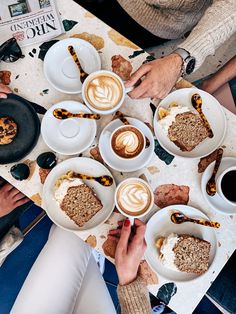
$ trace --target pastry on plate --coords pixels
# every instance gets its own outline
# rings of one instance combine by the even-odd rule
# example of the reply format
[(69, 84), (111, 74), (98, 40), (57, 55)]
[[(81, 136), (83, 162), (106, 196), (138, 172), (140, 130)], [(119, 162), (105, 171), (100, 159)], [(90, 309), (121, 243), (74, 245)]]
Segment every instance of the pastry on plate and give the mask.
[(175, 271), (190, 273), (194, 273), (199, 275), (204, 273), (208, 270), (209, 266), (209, 260), (211, 245), (209, 242), (193, 236), (184, 234), (182, 235), (178, 235), (173, 233), (166, 237), (159, 237), (156, 241), (156, 246), (160, 253), (160, 260), (164, 266)]
[(13, 119), (9, 117), (1, 117), (0, 120), (0, 145), (6, 145), (11, 143), (16, 136), (17, 134), (17, 125)]
[(199, 144), (208, 137), (208, 132), (201, 118), (198, 113), (191, 112), (189, 108), (185, 106), (181, 106), (175, 103), (170, 105), (167, 109), (160, 107), (158, 110), (159, 121), (158, 122), (164, 132), (175, 145), (179, 147), (183, 151), (191, 151)]
[(82, 180), (77, 178), (73, 178), (73, 172), (69, 172), (65, 175), (63, 175), (55, 182), (55, 198), (59, 204), (60, 208), (80, 227), (82, 227), (100, 211), (103, 207), (101, 202), (91, 188), (85, 184)]

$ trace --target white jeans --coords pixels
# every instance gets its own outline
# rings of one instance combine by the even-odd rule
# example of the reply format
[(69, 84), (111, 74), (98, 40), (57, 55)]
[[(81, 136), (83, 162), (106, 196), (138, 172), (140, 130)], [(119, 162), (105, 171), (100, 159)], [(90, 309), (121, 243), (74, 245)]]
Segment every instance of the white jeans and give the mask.
[(116, 312), (108, 290), (90, 249), (79, 237), (74, 234), (55, 227), (51, 232), (48, 240), (33, 266), (27, 277), (11, 311), (11, 314), (107, 314), (115, 314)]

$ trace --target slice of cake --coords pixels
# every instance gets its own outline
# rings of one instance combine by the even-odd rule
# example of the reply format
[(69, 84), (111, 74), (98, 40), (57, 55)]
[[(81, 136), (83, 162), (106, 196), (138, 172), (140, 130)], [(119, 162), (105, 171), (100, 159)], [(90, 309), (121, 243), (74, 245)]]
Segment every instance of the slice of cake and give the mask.
[(156, 242), (156, 246), (160, 251), (160, 259), (163, 265), (173, 270), (177, 271), (190, 273), (194, 273), (199, 275), (207, 271), (209, 267), (209, 259), (211, 244), (206, 241), (193, 236), (187, 235), (179, 235), (172, 233), (166, 238), (162, 237), (158, 238)]
[(203, 123), (200, 116), (191, 112), (184, 112), (186, 113), (177, 114), (174, 121), (171, 125), (168, 130), (168, 135), (171, 141), (183, 151), (191, 151), (199, 144), (208, 137), (208, 132)]
[(83, 181), (77, 178), (72, 178), (72, 172), (70, 172), (66, 175), (62, 175), (56, 182), (55, 187), (55, 198), (59, 204), (60, 207), (79, 227), (83, 227), (85, 224), (87, 222), (102, 209), (103, 205), (91, 188), (86, 185)]

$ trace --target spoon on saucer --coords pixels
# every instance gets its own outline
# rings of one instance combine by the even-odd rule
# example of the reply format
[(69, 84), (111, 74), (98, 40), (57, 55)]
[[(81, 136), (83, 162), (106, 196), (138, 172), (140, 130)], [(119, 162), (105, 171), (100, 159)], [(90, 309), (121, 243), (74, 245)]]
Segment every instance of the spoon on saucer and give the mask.
[(202, 219), (197, 219), (191, 218), (187, 216), (181, 212), (175, 212), (171, 214), (171, 221), (176, 224), (179, 224), (187, 222), (191, 222), (193, 223), (202, 225), (215, 228), (219, 228), (220, 227), (220, 223), (206, 220)]
[(68, 46), (68, 50), (72, 57), (80, 72), (80, 80), (82, 84), (83, 84), (83, 83), (87, 77), (88, 75), (89, 74), (85, 72), (82, 67), (80, 63), (79, 59), (73, 46)]
[(209, 196), (214, 196), (216, 192), (216, 182), (215, 178), (221, 162), (223, 154), (223, 149), (221, 148), (219, 148), (217, 152), (216, 160), (215, 163), (212, 175), (210, 179), (208, 181), (206, 187), (206, 191)]
[(193, 94), (191, 99), (192, 105), (198, 112), (208, 132), (208, 136), (209, 138), (213, 138), (214, 135), (209, 123), (207, 119), (202, 110), (202, 100), (201, 96), (197, 93)]
[(94, 180), (105, 187), (110, 186), (113, 184), (113, 178), (111, 176), (105, 175), (96, 177), (87, 175), (74, 172), (72, 172), (71, 177), (78, 178), (84, 180)]
[[(121, 122), (125, 125), (131, 125), (127, 119), (121, 111), (117, 111), (115, 115), (116, 118), (120, 119)], [(150, 146), (150, 142), (148, 138), (145, 136), (146, 143), (146, 147), (144, 148), (148, 148)]]
[(74, 114), (66, 110), (67, 109), (57, 108), (59, 109), (54, 109), (53, 114), (54, 117), (61, 120), (75, 117), (76, 118), (81, 118), (92, 119), (99, 120), (100, 119), (100, 115), (99, 114), (89, 113), (80, 113)]

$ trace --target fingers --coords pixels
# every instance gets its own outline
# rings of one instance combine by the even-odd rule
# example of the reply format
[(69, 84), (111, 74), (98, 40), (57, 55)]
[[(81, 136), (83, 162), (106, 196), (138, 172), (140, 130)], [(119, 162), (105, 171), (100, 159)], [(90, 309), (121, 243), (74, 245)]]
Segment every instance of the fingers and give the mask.
[(8, 192), (12, 190), (13, 189), (15, 188), (9, 183), (6, 183), (2, 188), (3, 191)]
[(108, 235), (108, 238), (113, 241), (117, 243), (118, 243), (120, 239), (114, 236), (110, 235)]
[(139, 85), (139, 86), (135, 88), (128, 94), (131, 98), (136, 99), (140, 98), (142, 95), (147, 93), (148, 87), (145, 80)]
[(137, 71), (132, 74), (129, 80), (125, 83), (125, 87), (130, 87), (135, 85), (138, 81), (139, 80), (147, 73), (149, 72), (150, 68), (150, 66), (148, 65), (142, 65)]
[(109, 235), (119, 235), (119, 237), (121, 233), (121, 229), (114, 229), (116, 230), (111, 230), (109, 231)]
[(26, 197), (23, 193), (19, 192), (13, 197), (14, 202), (16, 202)]
[(19, 200), (15, 203), (16, 207), (26, 204), (28, 201), (29, 203), (29, 199), (26, 197), (23, 198)]
[(117, 249), (123, 251), (127, 252), (128, 245), (129, 239), (131, 232), (131, 226), (129, 218), (128, 220), (127, 218), (124, 222), (123, 226), (121, 230), (120, 237), (120, 239), (118, 243)]
[(9, 196), (10, 198), (14, 198), (16, 195), (20, 193), (20, 191), (13, 187), (9, 192)]

